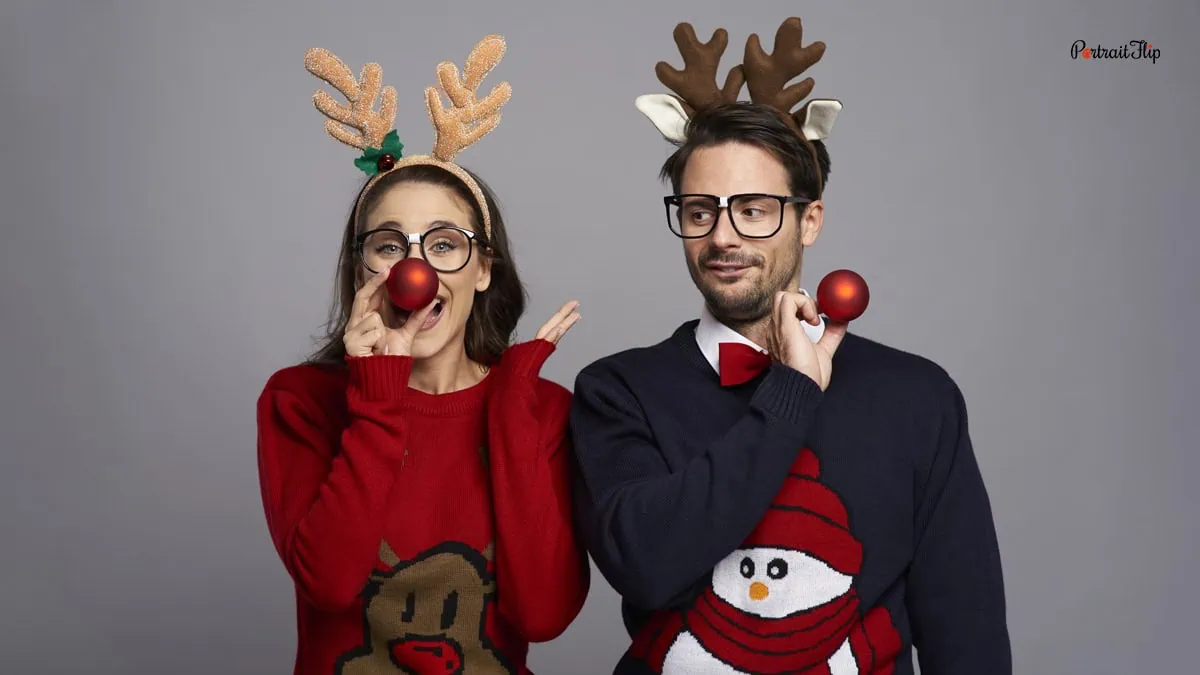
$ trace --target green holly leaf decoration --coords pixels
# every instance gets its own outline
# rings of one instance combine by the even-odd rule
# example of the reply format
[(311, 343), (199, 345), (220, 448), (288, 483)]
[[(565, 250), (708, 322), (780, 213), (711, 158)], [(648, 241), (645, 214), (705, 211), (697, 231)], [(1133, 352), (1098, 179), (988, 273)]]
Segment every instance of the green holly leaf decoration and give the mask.
[(398, 161), (402, 156), (403, 144), (399, 141), (397, 130), (392, 130), (384, 137), (381, 147), (368, 149), (358, 158), (354, 160), (355, 165), (366, 174), (373, 175), (379, 173), (378, 161), (384, 154), (389, 154)]

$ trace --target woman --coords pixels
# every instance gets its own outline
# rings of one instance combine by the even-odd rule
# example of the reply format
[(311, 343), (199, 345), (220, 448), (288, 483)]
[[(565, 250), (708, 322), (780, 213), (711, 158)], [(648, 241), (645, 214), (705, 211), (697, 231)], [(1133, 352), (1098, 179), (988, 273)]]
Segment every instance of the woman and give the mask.
[[(298, 592), (298, 673), (525, 673), (528, 644), (558, 637), (579, 612), (589, 589), (589, 565), (572, 526), (569, 495), (568, 390), (539, 376), (540, 367), (580, 316), (570, 301), (539, 330), (534, 340), (510, 347), (510, 338), (524, 309), (524, 292), (510, 253), (506, 231), (491, 190), (472, 173), (469, 187), (456, 171), (420, 163), (387, 170), (364, 185), (345, 230), (333, 327), (325, 344), (310, 362), (281, 370), (269, 379), (258, 405), (261, 486), (270, 534)], [(391, 307), (385, 284), (390, 266), (408, 256), (421, 256), (439, 271), (437, 299), (411, 315)]]

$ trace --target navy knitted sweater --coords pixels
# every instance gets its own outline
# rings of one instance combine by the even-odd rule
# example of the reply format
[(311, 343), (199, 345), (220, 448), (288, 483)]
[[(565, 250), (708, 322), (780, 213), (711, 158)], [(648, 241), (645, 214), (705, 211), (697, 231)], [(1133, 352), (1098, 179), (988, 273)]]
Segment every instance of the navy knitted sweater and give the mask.
[(832, 381), (825, 393), (808, 377), (777, 362), (751, 382), (724, 388), (694, 340), (695, 321), (689, 321), (661, 343), (608, 356), (581, 370), (573, 389), (572, 430), (579, 471), (575, 505), (583, 534), (598, 569), (623, 597), (623, 619), (633, 641), (614, 673), (846, 673), (911, 675), (914, 647), (923, 675), (1011, 675), (1012, 668), (1000, 558), (990, 505), (971, 444), (963, 395), (951, 377), (932, 361), (848, 333), (834, 357)]

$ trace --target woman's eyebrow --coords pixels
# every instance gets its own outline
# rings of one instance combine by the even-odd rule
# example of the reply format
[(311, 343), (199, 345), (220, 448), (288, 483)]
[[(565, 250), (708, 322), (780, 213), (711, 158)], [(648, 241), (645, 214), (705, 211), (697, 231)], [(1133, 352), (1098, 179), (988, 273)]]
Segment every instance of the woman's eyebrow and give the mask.
[[(430, 222), (422, 232), (423, 233), (439, 227), (452, 227), (456, 228), (460, 227), (457, 223), (445, 220), (439, 219)], [(399, 223), (391, 220), (380, 223), (370, 230), (385, 229), (397, 230), (403, 232), (403, 226)]]

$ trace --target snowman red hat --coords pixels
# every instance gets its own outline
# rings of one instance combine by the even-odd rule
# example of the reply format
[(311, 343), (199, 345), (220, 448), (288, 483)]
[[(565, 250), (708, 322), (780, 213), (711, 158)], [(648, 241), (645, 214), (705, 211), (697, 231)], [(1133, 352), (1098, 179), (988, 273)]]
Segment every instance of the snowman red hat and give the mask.
[(850, 533), (848, 513), (842, 501), (835, 493), (819, 481), (819, 465), (815, 453), (805, 448), (796, 460), (785, 483), (757, 527), (745, 541), (742, 548), (762, 547), (801, 551), (829, 565), (833, 570), (854, 577), (860, 570), (863, 556), (861, 543)]

